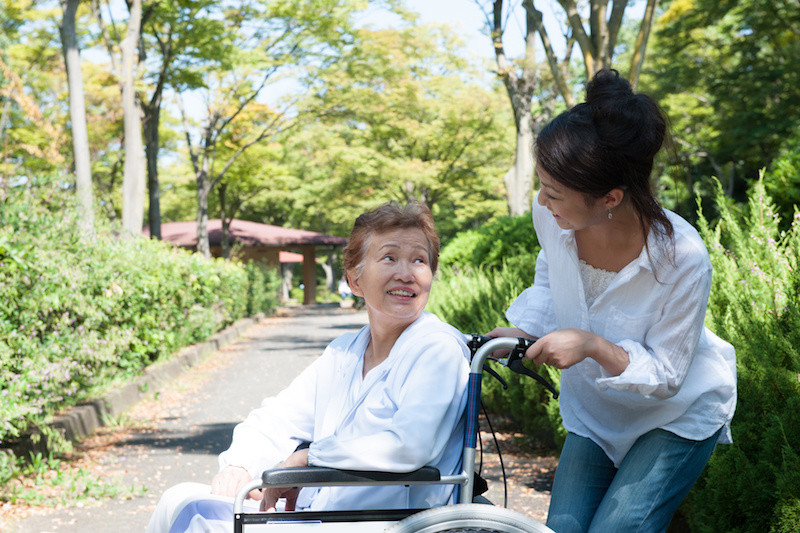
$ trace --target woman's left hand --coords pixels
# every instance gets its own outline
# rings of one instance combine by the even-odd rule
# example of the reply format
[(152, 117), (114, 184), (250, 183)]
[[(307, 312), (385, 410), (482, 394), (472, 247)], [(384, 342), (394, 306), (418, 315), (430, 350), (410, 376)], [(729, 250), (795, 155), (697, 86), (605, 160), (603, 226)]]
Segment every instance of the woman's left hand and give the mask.
[[(274, 512), (277, 501), (281, 498), (286, 498), (285, 511), (294, 511), (297, 498), (299, 492), (299, 488), (270, 488), (262, 491), (262, 497), (260, 507), (260, 511)], [(292, 453), (279, 467), (303, 467), (308, 466), (308, 449), (303, 449)]]
[(596, 335), (584, 330), (576, 329), (562, 329), (550, 333), (537, 340), (525, 353), (525, 357), (537, 364), (545, 364), (560, 369), (566, 369), (582, 361), (589, 356), (590, 348), (596, 339)]

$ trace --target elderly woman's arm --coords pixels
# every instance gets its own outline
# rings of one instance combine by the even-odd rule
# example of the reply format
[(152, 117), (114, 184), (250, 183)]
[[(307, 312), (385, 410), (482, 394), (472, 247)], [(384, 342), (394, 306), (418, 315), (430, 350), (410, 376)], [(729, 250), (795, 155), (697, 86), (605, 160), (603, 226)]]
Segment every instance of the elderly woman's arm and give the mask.
[[(239, 471), (245, 471), (251, 480), (263, 471), (286, 459), (297, 447), (300, 443), (310, 441), (313, 435), (314, 419), (314, 409), (320, 363), (324, 363), (325, 359), (321, 357), (310, 365), (282, 391), (276, 396), (264, 399), (260, 407), (250, 412), (244, 421), (236, 426), (234, 430), (231, 446), (219, 456), (220, 474), (227, 472), (226, 477), (235, 477)], [(219, 480), (218, 486), (222, 487), (226, 480)]]

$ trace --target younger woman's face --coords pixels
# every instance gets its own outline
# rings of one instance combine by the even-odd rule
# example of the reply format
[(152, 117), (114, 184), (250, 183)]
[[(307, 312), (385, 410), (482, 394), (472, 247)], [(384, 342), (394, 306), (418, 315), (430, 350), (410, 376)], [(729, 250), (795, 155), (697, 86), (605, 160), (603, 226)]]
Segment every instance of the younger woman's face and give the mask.
[(591, 199), (587, 205), (586, 195), (576, 190), (566, 187), (555, 180), (545, 171), (539, 167), (537, 171), (541, 187), (537, 202), (548, 209), (554, 217), (559, 227), (563, 229), (580, 230), (607, 220), (608, 215), (602, 199)]

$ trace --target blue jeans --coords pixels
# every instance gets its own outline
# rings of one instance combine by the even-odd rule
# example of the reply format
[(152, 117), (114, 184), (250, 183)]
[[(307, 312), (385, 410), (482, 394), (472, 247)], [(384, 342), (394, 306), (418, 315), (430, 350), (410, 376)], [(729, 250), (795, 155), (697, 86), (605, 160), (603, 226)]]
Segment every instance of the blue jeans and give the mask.
[(700, 475), (714, 450), (721, 429), (705, 441), (691, 441), (659, 428), (645, 434), (636, 441), (617, 469), (599, 446), (589, 439), (569, 433), (564, 444), (555, 477), (546, 525), (558, 533), (587, 532), (665, 532), (676, 510)]

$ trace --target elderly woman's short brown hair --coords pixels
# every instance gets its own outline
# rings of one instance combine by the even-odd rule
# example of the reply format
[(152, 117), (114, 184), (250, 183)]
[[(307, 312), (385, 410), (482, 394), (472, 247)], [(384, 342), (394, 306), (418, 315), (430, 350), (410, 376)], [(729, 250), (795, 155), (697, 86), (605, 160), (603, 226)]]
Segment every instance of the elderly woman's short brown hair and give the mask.
[(433, 273), (437, 271), (440, 242), (430, 210), (425, 204), (413, 200), (404, 206), (392, 201), (364, 213), (357, 218), (350, 235), (348, 244), (345, 248), (343, 254), (343, 266), (346, 272), (354, 271), (356, 276), (360, 276), (364, 266), (365, 256), (369, 246), (369, 237), (373, 234), (382, 233), (399, 229), (418, 229), (422, 231), (428, 243), (429, 264)]

